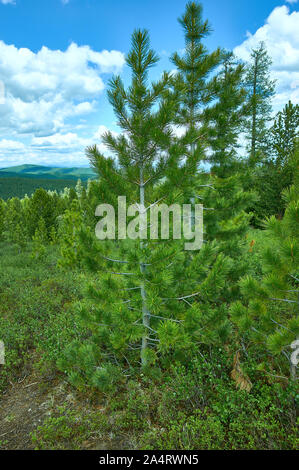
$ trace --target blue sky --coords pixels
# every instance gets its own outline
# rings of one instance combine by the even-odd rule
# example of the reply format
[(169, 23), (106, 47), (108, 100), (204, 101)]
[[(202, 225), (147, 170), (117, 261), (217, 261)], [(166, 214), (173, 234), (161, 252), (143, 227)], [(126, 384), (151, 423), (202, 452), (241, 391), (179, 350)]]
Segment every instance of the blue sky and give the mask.
[[(153, 47), (162, 59), (153, 73), (153, 79), (164, 70), (173, 68), (168, 59), (169, 54), (184, 47), (183, 35), (176, 19), (184, 10), (186, 1), (178, 0), (113, 0), (0, 0), (0, 78), (4, 94), (0, 100), (0, 167), (29, 163), (65, 166), (86, 166), (87, 162), (84, 156), (84, 149), (87, 144), (100, 143), (101, 133), (107, 128), (118, 132), (112, 110), (106, 99), (106, 84), (112, 73), (118, 72), (128, 81), (128, 72), (124, 64), (124, 56), (130, 48), (130, 37), (134, 27), (149, 28)], [(207, 41), (209, 49), (219, 46), (234, 50), (240, 58), (247, 59), (251, 47), (264, 40), (273, 59), (272, 76), (277, 79), (277, 95), (273, 102), (275, 110), (280, 109), (288, 99), (299, 103), (299, 3), (295, 0), (284, 1), (280, 0), (203, 0), (204, 16), (209, 19), (214, 31)]]

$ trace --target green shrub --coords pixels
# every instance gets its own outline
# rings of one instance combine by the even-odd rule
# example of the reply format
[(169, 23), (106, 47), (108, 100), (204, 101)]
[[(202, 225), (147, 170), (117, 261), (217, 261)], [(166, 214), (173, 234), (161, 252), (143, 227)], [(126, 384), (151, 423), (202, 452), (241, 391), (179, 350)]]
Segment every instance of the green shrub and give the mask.
[(107, 418), (102, 412), (95, 412), (86, 414), (83, 410), (71, 410), (64, 406), (57, 408), (55, 415), (47, 418), (42, 425), (38, 427), (36, 431), (31, 434), (32, 441), (37, 450), (56, 450), (63, 449), (78, 450), (85, 446), (90, 447), (88, 440), (92, 437), (94, 439), (101, 439), (103, 430), (107, 429)]

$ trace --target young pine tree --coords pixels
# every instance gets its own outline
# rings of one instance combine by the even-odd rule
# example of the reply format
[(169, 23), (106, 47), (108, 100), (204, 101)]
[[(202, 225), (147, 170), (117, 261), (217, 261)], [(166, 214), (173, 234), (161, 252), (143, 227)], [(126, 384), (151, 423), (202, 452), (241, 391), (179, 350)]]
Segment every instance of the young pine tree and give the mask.
[(49, 237), (47, 228), (45, 220), (41, 217), (40, 217), (34, 234), (32, 238), (33, 242), (32, 258), (43, 258), (45, 254), (46, 250), (46, 246), (49, 241)]
[(213, 52), (209, 53), (203, 41), (211, 32), (211, 28), (208, 21), (202, 19), (202, 4), (195, 2), (188, 2), (183, 16), (179, 18), (179, 22), (183, 29), (185, 41), (185, 49), (183, 54), (179, 55), (177, 52), (172, 55), (171, 60), (176, 67), (178, 72), (174, 78), (174, 85), (181, 97), (181, 102), (179, 110), (176, 116), (176, 124), (184, 126), (191, 137), (191, 150), (201, 147), (202, 152), (204, 150), (206, 138), (206, 130), (203, 124), (205, 121), (203, 112), (205, 108), (212, 100), (215, 94), (214, 81), (210, 75), (221, 62), (221, 52), (219, 48)]
[(271, 119), (271, 115), (272, 109), (271, 100), (275, 92), (275, 81), (271, 80), (270, 75), (270, 67), (272, 62), (265, 47), (264, 43), (261, 42), (258, 48), (252, 50), (251, 57), (251, 61), (248, 65), (245, 79), (245, 83), (248, 94), (248, 117), (245, 124), (246, 135), (249, 142), (249, 165), (253, 167), (267, 155), (267, 151), (269, 144), (269, 133), (267, 124)]
[(18, 246), (19, 252), (26, 246), (26, 236), (25, 236), (23, 227), (18, 223), (15, 228), (12, 241)]
[(78, 194), (75, 188), (71, 187), (70, 189), (69, 187), (68, 199), (68, 203), (70, 207), (73, 201), (74, 200), (78, 199)]
[[(241, 178), (237, 175), (230, 176), (236, 155), (235, 151), (238, 127), (245, 111), (243, 107), (245, 94), (240, 85), (244, 67), (235, 64), (232, 56), (218, 49), (210, 54), (202, 41), (211, 31), (208, 21), (204, 21), (202, 17), (202, 6), (195, 2), (189, 2), (186, 7), (185, 13), (179, 21), (183, 28), (185, 39), (185, 52), (182, 57), (177, 54), (172, 55), (172, 59), (179, 72), (175, 78), (175, 85), (181, 97), (179, 118), (175, 121), (187, 129), (186, 135), (192, 141), (190, 151), (200, 153), (202, 160), (209, 160), (206, 150), (214, 157), (216, 174), (212, 176), (197, 171), (196, 191), (193, 195), (194, 200), (199, 201), (204, 204), (204, 237), (206, 241), (217, 242), (218, 250), (229, 259), (234, 261), (228, 274), (230, 281), (225, 284), (230, 292), (238, 291), (237, 284), (240, 275), (244, 275), (246, 264), (243, 258), (246, 232), (248, 228), (250, 216), (245, 211), (254, 199), (251, 193), (243, 191)], [(211, 74), (222, 62), (222, 69), (219, 75), (213, 78)], [(232, 297), (228, 294), (227, 301)], [(215, 327), (215, 322), (209, 323)]]
[[(25, 224), (25, 219), (22, 207), (22, 204), (19, 198), (13, 197), (7, 201), (6, 205), (4, 225), (5, 234), (8, 241), (12, 243), (15, 243), (16, 232), (20, 232), (21, 226), (23, 229), (23, 239), (25, 236), (25, 232), (26, 232), (24, 228)], [(19, 227), (17, 231), (18, 225)]]
[(38, 188), (32, 196), (29, 201), (26, 205), (25, 214), (25, 221), (28, 234), (31, 238), (34, 235), (39, 223), (41, 218), (43, 219), (48, 234), (51, 229), (51, 227), (56, 225), (57, 212), (59, 207), (56, 198), (48, 192), (42, 188)]
[(293, 105), (290, 100), (285, 106), (283, 110), (277, 113), (274, 123), (271, 129), (271, 141), (273, 156), (276, 166), (282, 168), (288, 165), (295, 150), (296, 140), (298, 140), (299, 134), (299, 105)]
[[(117, 226), (110, 228), (110, 239), (98, 241), (89, 229), (81, 231), (82, 258), (93, 273), (93, 281), (88, 284), (88, 296), (80, 306), (79, 310), (83, 323), (88, 331), (85, 342), (72, 344), (58, 365), (69, 373), (74, 384), (83, 386), (88, 383), (98, 387), (105, 387), (109, 376), (116, 377), (112, 372), (111, 363), (122, 368), (142, 365), (144, 370), (151, 371), (154, 365), (168, 364), (176, 360), (186, 361), (189, 355), (198, 351), (202, 339), (209, 344), (227, 340), (230, 332), (227, 317), (227, 305), (223, 303), (222, 294), (227, 282), (227, 274), (232, 268), (232, 261), (220, 253), (216, 242), (205, 243), (201, 250), (193, 251), (184, 250), (185, 239), (173, 239), (171, 227), (169, 235), (156, 234), (151, 240), (148, 236), (151, 228), (145, 221), (143, 207), (147, 212), (161, 202), (168, 205), (185, 203), (187, 196), (194, 192), (197, 180), (196, 170), (203, 153), (196, 148), (191, 148), (194, 136), (190, 134), (179, 140), (173, 135), (172, 128), (180, 104), (177, 95), (169, 91), (170, 77), (165, 73), (159, 82), (150, 84), (148, 78), (149, 70), (158, 60), (156, 54), (151, 50), (147, 31), (134, 31), (132, 42), (132, 48), (126, 59), (132, 73), (132, 83), (126, 90), (119, 76), (110, 82), (109, 97), (123, 133), (115, 138), (110, 132), (104, 136), (104, 142), (114, 154), (114, 158), (107, 158), (98, 151), (97, 146), (88, 148), (88, 156), (101, 181), (101, 200), (117, 208), (117, 196), (126, 196), (128, 204), (133, 204), (142, 209), (137, 222), (130, 213), (128, 229), (131, 233), (131, 238), (125, 238)], [(190, 223), (190, 214), (186, 218)]]
[(60, 221), (57, 239), (58, 238), (60, 245), (60, 250), (61, 256), (57, 264), (61, 267), (67, 267), (80, 266), (81, 255), (79, 234), (83, 221), (82, 211), (78, 199), (73, 199), (70, 208), (66, 210)]
[(59, 241), (58, 232), (54, 226), (52, 226), (50, 230), (49, 236), (50, 244), (53, 245), (58, 245), (59, 243)]
[(75, 189), (77, 196), (77, 198), (80, 200), (81, 199), (84, 186), (83, 187), (82, 182), (80, 178), (79, 178), (76, 185)]
[(293, 182), (294, 169), (292, 163), (299, 134), (299, 105), (293, 105), (290, 101), (286, 105), (283, 110), (277, 113), (274, 123), (271, 129), (271, 156), (258, 168), (254, 172), (253, 184), (256, 191), (259, 196), (259, 200), (254, 208), (256, 224), (261, 225), (259, 221), (272, 215), (282, 217), (285, 210), (285, 202), (283, 196), (283, 190), (289, 187)]

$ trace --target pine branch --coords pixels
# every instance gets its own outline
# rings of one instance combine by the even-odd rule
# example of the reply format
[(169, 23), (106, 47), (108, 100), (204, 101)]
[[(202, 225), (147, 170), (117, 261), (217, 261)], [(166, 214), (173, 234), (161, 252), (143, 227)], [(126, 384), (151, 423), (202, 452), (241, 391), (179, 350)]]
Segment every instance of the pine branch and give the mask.
[(183, 300), (194, 297), (198, 295), (200, 295), (201, 292), (199, 292), (189, 295), (181, 297), (171, 298), (164, 298), (161, 300)]
[(155, 315), (151, 314), (150, 315), (151, 317), (160, 319), (172, 321), (178, 323), (183, 323), (183, 320), (177, 320), (165, 317)]

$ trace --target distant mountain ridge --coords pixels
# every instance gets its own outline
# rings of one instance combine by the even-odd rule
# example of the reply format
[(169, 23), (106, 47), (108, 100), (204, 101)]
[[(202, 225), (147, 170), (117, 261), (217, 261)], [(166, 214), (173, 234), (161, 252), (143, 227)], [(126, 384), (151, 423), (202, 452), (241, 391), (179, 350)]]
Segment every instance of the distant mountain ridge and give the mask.
[(0, 177), (21, 177), (30, 178), (61, 179), (68, 180), (66, 179), (75, 180), (80, 179), (83, 181), (96, 178), (97, 175), (95, 173), (91, 168), (84, 168), (72, 167), (68, 168), (60, 167), (54, 167), (38, 165), (26, 164), (22, 165), (5, 168), (0, 169)]

